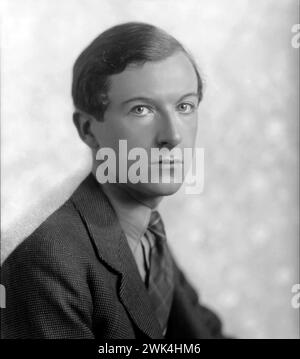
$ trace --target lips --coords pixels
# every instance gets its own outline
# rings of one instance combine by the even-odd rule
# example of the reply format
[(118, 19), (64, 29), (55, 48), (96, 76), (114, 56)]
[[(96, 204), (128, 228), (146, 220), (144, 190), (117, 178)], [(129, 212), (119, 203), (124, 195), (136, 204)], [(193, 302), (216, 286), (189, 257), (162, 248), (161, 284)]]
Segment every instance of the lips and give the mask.
[(172, 159), (168, 158), (165, 158), (167, 159), (160, 159), (159, 162), (161, 164), (169, 164), (182, 163), (182, 160), (178, 159), (170, 158)]
[(150, 164), (157, 165), (176, 165), (181, 164), (183, 163), (182, 159), (178, 158), (171, 158), (167, 157), (169, 158), (161, 158), (157, 161), (154, 161)]

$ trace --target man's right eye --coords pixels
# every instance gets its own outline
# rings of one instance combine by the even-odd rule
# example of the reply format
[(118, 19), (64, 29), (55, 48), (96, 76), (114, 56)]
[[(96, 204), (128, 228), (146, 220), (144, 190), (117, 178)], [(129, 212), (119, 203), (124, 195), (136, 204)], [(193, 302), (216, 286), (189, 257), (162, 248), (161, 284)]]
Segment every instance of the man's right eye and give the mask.
[(132, 113), (137, 116), (145, 116), (152, 112), (147, 106), (141, 105), (140, 105), (133, 107), (130, 111), (130, 113)]

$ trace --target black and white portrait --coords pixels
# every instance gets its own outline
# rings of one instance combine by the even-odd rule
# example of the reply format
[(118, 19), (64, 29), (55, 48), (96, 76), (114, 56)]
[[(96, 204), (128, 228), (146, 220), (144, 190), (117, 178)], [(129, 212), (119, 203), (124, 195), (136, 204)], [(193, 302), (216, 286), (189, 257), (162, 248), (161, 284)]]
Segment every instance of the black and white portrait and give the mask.
[(299, 279), (299, 49), (300, 42), (299, 7), (297, 1), (197, 0), (99, 0), (26, 0), (13, 0), (2, 3), (1, 48), (1, 335), (3, 339), (157, 339), (176, 340), (181, 339), (282, 338), (299, 339), (300, 284)]

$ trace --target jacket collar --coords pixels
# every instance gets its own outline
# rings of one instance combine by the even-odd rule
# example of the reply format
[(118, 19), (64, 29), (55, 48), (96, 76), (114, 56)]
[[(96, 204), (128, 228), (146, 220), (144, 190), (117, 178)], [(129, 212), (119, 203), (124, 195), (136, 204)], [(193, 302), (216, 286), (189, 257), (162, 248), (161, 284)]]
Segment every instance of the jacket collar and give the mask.
[(100, 260), (113, 270), (117, 272), (121, 279), (119, 287), (119, 294), (122, 301), (132, 319), (135, 323), (145, 334), (151, 338), (163, 338), (162, 332), (157, 319), (154, 315), (148, 294), (144, 284), (140, 276), (134, 259), (129, 247), (124, 233), (122, 230), (115, 212), (108, 199), (102, 190), (101, 187), (91, 173), (81, 184), (74, 193), (71, 199), (86, 226), (96, 251)]

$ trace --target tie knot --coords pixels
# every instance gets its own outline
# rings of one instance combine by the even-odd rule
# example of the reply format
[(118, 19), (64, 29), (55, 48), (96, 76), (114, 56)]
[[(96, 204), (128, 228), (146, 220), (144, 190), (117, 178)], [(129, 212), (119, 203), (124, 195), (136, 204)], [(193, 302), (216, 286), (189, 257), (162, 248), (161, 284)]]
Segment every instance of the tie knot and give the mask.
[(166, 236), (163, 222), (160, 215), (158, 211), (152, 211), (148, 227), (149, 231), (150, 231), (156, 235), (154, 236), (160, 237), (158, 238), (166, 240)]

